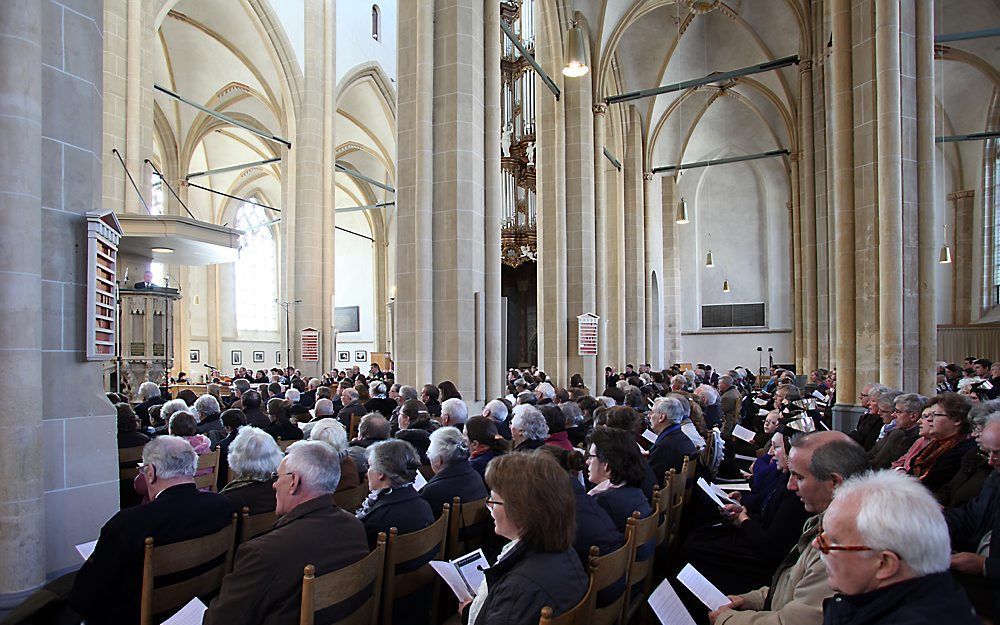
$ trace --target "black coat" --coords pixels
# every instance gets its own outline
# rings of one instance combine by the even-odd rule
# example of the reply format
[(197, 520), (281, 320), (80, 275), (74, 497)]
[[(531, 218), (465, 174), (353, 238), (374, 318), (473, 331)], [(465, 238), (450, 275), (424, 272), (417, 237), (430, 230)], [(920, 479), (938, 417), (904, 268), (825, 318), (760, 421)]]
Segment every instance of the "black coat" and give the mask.
[(933, 464), (921, 480), (924, 486), (937, 496), (939, 496), (939, 491), (946, 491), (947, 486), (955, 475), (960, 470), (963, 456), (968, 452), (976, 448), (976, 442), (971, 439), (965, 439), (939, 457)]
[(246, 424), (263, 429), (267, 428), (270, 424), (269, 418), (258, 408), (252, 411), (244, 409), (244, 413), (246, 418)]
[(228, 498), (232, 503), (235, 511), (240, 512), (245, 507), (249, 508), (250, 515), (276, 511), (276, 495), (273, 485), (273, 481), (269, 479), (262, 481), (245, 478), (236, 478), (219, 492)]
[(864, 447), (866, 451), (870, 450), (877, 441), (878, 435), (884, 423), (879, 415), (868, 413), (864, 413), (860, 418), (855, 428), (848, 435)]
[(429, 505), (411, 485), (404, 488), (394, 488), (382, 494), (362, 519), (366, 532), (370, 549), (374, 549), (379, 532), (385, 532), (388, 536), (390, 528), (395, 527), (400, 535), (424, 529), (434, 522), (435, 518)]
[(608, 513), (595, 499), (587, 494), (585, 489), (578, 479), (571, 479), (576, 501), (576, 536), (574, 544), (574, 548), (579, 556), (582, 564), (588, 562), (590, 546), (597, 546), (602, 556), (608, 554), (621, 546), (624, 541), (622, 532), (618, 530)]
[(560, 552), (539, 552), (532, 550), (522, 543), (514, 546), (492, 567), (484, 572), (487, 581), (488, 593), (479, 611), (474, 625), (511, 625), (538, 622), (543, 606), (553, 607), (554, 616), (558, 616), (575, 606), (586, 593), (589, 581), (573, 548)]
[(296, 425), (288, 421), (274, 421), (263, 430), (277, 440), (284, 441), (300, 440), (304, 438), (302, 430)]
[(680, 473), (686, 456), (696, 456), (697, 451), (689, 437), (684, 433), (677, 424), (669, 427), (658, 435), (656, 442), (650, 450), (647, 460), (652, 469), (658, 484), (662, 486), (666, 472), (673, 469)]
[(421, 496), (428, 502), (435, 517), (439, 517), (444, 503), (451, 504), (454, 497), (459, 497), (463, 503), (479, 500), (487, 497), (489, 493), (481, 476), (467, 461), (459, 461), (434, 475), (420, 491)]
[(986, 533), (992, 531), (990, 551), (985, 564), (985, 577), (978, 577), (971, 581), (982, 582), (985, 587), (984, 591), (992, 596), (993, 602), (992, 608), (994, 620), (1000, 615), (1000, 539), (996, 538), (1000, 535), (1000, 471), (995, 470), (984, 483), (979, 495), (974, 499), (961, 507), (949, 508), (944, 511), (945, 519), (948, 525), (953, 550), (960, 552), (975, 552)]
[(78, 571), (70, 598), (71, 608), (91, 625), (119, 625), (137, 623), (139, 619), (139, 603), (145, 538), (152, 537), (155, 545), (165, 545), (203, 536), (220, 530), (231, 522), (234, 510), (229, 499), (219, 494), (199, 491), (192, 483), (174, 486), (164, 491), (149, 504), (121, 510), (103, 526), (94, 552)]
[(936, 625), (944, 623), (951, 625), (976, 625), (981, 623), (964, 593), (951, 578), (947, 571), (911, 579), (871, 592), (850, 596), (838, 594), (824, 601), (824, 625)]
[(398, 405), (396, 401), (386, 398), (374, 398), (365, 403), (364, 407), (367, 412), (380, 412), (387, 420), (391, 416), (393, 412)]
[(476, 472), (480, 475), (485, 483), (485, 470), (491, 460), (500, 455), (493, 451), (490, 450), (482, 454), (473, 458), (470, 458), (469, 463)]
[(299, 404), (307, 408), (311, 408), (315, 405), (316, 399), (316, 390), (308, 390), (300, 394)]
[(653, 513), (649, 502), (646, 498), (641, 489), (637, 487), (622, 486), (618, 488), (613, 488), (597, 493), (593, 497), (597, 502), (608, 514), (618, 531), (624, 533), (628, 519), (634, 511), (639, 511), (642, 519)]
[(364, 417), (367, 413), (365, 406), (361, 404), (359, 400), (353, 400), (337, 413), (337, 418), (348, 432), (349, 436), (355, 434), (354, 432), (350, 432), (351, 421), (353, 416)]
[(148, 427), (150, 424), (150, 420), (148, 411), (152, 406), (164, 404), (166, 400), (161, 396), (156, 397), (136, 405), (134, 409), (136, 416), (141, 422), (143, 427)]

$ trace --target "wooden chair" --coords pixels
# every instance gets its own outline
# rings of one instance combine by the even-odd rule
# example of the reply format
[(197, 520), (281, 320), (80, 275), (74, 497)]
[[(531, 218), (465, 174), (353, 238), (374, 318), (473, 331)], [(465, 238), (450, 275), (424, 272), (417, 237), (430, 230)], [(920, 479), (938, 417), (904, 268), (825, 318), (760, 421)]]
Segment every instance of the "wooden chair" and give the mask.
[(220, 452), (218, 449), (198, 456), (198, 471), (211, 468), (212, 472), (194, 476), (194, 482), (199, 489), (208, 489), (213, 492), (217, 492), (217, 482), (219, 466)]
[(687, 489), (685, 475), (685, 470), (688, 466), (686, 461), (684, 468), (681, 473), (673, 475), (671, 481), (669, 525), (667, 529), (667, 541), (669, 552), (672, 556), (679, 547), (679, 541), (680, 525), (684, 508), (685, 508), (686, 494)]
[[(588, 565), (588, 569), (593, 581), (594, 593), (594, 606), (590, 621), (594, 625), (611, 625), (620, 622), (622, 617), (628, 592), (629, 580), (628, 576), (634, 547), (633, 526), (629, 525), (626, 529), (626, 540), (622, 547), (604, 556), (600, 556), (597, 546), (591, 546)], [(603, 591), (624, 580), (621, 596), (608, 605), (603, 607), (596, 606), (597, 596)]]
[(430, 623), (436, 623), (439, 583), (439, 577), (427, 563), (413, 570), (402, 573), (396, 573), (397, 566), (431, 554), (430, 559), (440, 560), (444, 557), (450, 511), (450, 506), (445, 503), (443, 513), (437, 521), (424, 529), (398, 536), (396, 527), (390, 528), (386, 551), (384, 579), (381, 601), (381, 621), (383, 625), (392, 625), (394, 604), (396, 600), (419, 591), (431, 584), (431, 591), (427, 594), (431, 608)]
[[(453, 559), (482, 547), (485, 537), (490, 527), (491, 516), (486, 506), (486, 498), (462, 504), (460, 497), (455, 497), (451, 506), (446, 553), (447, 559)], [(482, 530), (477, 533), (473, 530), (478, 529)]]
[(128, 482), (128, 486), (132, 488), (132, 483), (139, 473), (138, 463), (142, 461), (142, 456), (143, 446), (135, 446), (137, 447), (120, 448), (118, 451), (118, 458), (120, 474), (120, 481), (124, 482)]
[(672, 520), (671, 517), (674, 507), (674, 502), (672, 498), (675, 480), (680, 480), (677, 473), (674, 469), (670, 469), (665, 475), (664, 483), (662, 487), (654, 488), (654, 494), (653, 501), (658, 519), (657, 543), (657, 548), (661, 548), (668, 538)]
[(363, 417), (360, 415), (355, 414), (351, 416), (348, 440), (353, 440), (358, 437), (360, 421)]
[(300, 616), (300, 625), (314, 625), (316, 613), (328, 607), (364, 594), (368, 597), (354, 612), (340, 620), (326, 625), (377, 625), (384, 570), (386, 542), (386, 535), (380, 532), (375, 550), (361, 560), (347, 567), (316, 577), (314, 565), (307, 565), (304, 570)]
[(682, 481), (684, 485), (684, 504), (689, 505), (692, 496), (695, 480), (695, 473), (697, 462), (688, 456), (685, 460), (681, 471)]
[(252, 516), (248, 507), (243, 507), (240, 515), (239, 536), (239, 542), (236, 544), (240, 545), (263, 533), (273, 527), (277, 520), (277, 516), (274, 511), (261, 513)]
[(539, 625), (589, 625), (591, 622), (591, 616), (593, 612), (596, 598), (594, 578), (594, 574), (591, 572), (587, 591), (581, 600), (572, 608), (557, 617), (553, 617), (553, 609), (549, 606), (544, 606), (541, 611)]
[[(647, 559), (638, 562), (637, 558), (638, 550), (651, 541), (655, 541), (657, 529), (657, 515), (653, 513), (644, 519), (639, 519), (639, 512), (634, 512), (627, 522), (627, 531), (631, 531), (633, 544), (629, 563), (628, 584), (626, 588), (626, 597), (623, 608), (623, 615), (622, 622), (626, 623), (631, 621), (641, 608), (651, 591), (656, 552), (654, 548)], [(639, 583), (643, 586), (637, 591), (633, 591)]]
[[(196, 596), (210, 595), (220, 588), (224, 575), (231, 570), (235, 548), (235, 540), (237, 517), (234, 513), (230, 524), (217, 532), (198, 538), (157, 547), (150, 536), (145, 539), (144, 556), (140, 600), (140, 625), (153, 625), (155, 616), (182, 607)], [(219, 560), (214, 566), (193, 577), (164, 586), (156, 586), (155, 581), (157, 577), (191, 570), (205, 565), (215, 560)]]
[(358, 486), (338, 492), (333, 495), (334, 501), (337, 506), (350, 513), (355, 513), (362, 504), (370, 492), (369, 485), (366, 478)]
[(298, 441), (299, 440), (278, 440), (277, 443), (283, 455), (287, 450), (289, 446)]
[(708, 469), (712, 468), (714, 464), (715, 452), (715, 440), (718, 435), (718, 431), (714, 428), (705, 435), (706, 448), (699, 453), (699, 462)]

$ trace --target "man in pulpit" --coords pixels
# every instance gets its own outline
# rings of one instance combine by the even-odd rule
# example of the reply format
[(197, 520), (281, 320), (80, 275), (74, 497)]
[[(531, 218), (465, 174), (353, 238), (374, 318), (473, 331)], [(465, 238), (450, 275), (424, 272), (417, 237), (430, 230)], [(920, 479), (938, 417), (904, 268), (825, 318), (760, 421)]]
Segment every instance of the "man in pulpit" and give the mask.
[(144, 277), (143, 281), (134, 284), (133, 288), (138, 290), (141, 289), (150, 289), (157, 288), (160, 286), (153, 283), (153, 273), (149, 270), (145, 270)]

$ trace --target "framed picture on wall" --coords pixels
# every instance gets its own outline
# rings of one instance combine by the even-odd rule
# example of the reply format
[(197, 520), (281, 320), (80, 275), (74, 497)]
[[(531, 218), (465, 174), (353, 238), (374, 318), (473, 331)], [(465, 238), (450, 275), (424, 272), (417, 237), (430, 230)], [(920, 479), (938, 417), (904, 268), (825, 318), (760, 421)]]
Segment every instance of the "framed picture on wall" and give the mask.
[(275, 360), (276, 364), (280, 364), (281, 362), (281, 351), (276, 351), (276, 355)]
[(231, 364), (235, 366), (242, 366), (242, 350), (232, 350), (231, 355)]
[(200, 363), (200, 350), (195, 349), (191, 349), (189, 352), (189, 361), (192, 363)]
[(355, 350), (355, 362), (366, 362), (368, 359), (368, 352), (365, 350)]
[(337, 361), (343, 363), (350, 362), (350, 351), (338, 351)]
[(265, 358), (265, 351), (253, 351), (252, 358), (254, 363), (263, 363)]

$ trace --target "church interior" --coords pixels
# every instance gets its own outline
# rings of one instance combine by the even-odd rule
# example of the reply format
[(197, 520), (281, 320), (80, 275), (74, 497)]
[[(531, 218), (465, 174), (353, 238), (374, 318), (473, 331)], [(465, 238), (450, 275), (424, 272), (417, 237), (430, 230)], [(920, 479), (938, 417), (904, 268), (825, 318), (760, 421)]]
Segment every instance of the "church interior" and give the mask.
[[(174, 437), (173, 420), (153, 417), (186, 391), (197, 431), (215, 461), (209, 492), (227, 490), (226, 446), (252, 427), (248, 408), (256, 402), (264, 428), (326, 420), (345, 437), (338, 452), (362, 498), (342, 507), (368, 525), (392, 445), (363, 443), (382, 414), (393, 440), (411, 443), (398, 453), (414, 453), (421, 471), (384, 491), (435, 478), (446, 430), (460, 430), (454, 443), (472, 462), (493, 440), (508, 439), (508, 460), (486, 466), (480, 514), (492, 537), (504, 537), (514, 497), (504, 475), (515, 468), (541, 477), (551, 466), (512, 452), (537, 412), (548, 422), (546, 446), (566, 446), (585, 466), (554, 456), (597, 499), (626, 471), (603, 460), (618, 439), (604, 430), (631, 430), (639, 448), (621, 452), (656, 477), (643, 500), (646, 514), (622, 520), (618, 533), (637, 563), (644, 518), (660, 518), (656, 554), (612, 616), (597, 592), (553, 594), (562, 613), (580, 620), (500, 621), (504, 580), (487, 573), (488, 596), (470, 586), (469, 605), (454, 601), (444, 584), (430, 617), (404, 607), (406, 598), (374, 611), (370, 622), (446, 623), (463, 606), (465, 622), (636, 622), (677, 574), (685, 556), (728, 596), (752, 589), (731, 590), (714, 578), (701, 525), (718, 510), (740, 520), (741, 496), (724, 504), (727, 478), (762, 488), (757, 468), (737, 463), (767, 459), (787, 483), (791, 465), (839, 431), (864, 448), (871, 469), (890, 468), (922, 482), (943, 507), (955, 554), (977, 551), (972, 582), (956, 575), (958, 599), (976, 607), (972, 622), (994, 622), (1000, 565), (988, 541), (960, 547), (950, 509), (994, 497), (979, 527), (995, 527), (1000, 517), (1000, 0), (6, 0), (0, 4), (0, 617), (4, 623), (126, 623), (136, 615), (83, 613), (70, 589), (111, 547), (81, 558), (79, 546), (98, 539), (130, 508), (155, 506), (163, 473), (149, 469)], [(242, 544), (206, 600), (205, 622), (297, 623), (306, 585), (295, 575), (294, 606), (269, 615), (219, 615), (237, 604), (225, 582), (240, 573)], [(803, 490), (787, 503), (797, 524), (780, 544), (783, 555), (816, 513), (836, 517), (877, 487), (879, 471), (815, 509)], [(675, 403), (687, 410), (690, 463), (682, 457), (673, 487), (654, 460), (676, 426), (656, 420)], [(750, 603), (722, 603), (708, 609), (681, 590), (671, 598), (690, 611), (694, 621), (739, 625)], [(939, 455), (955, 455), (946, 494), (926, 482)], [(959, 449), (968, 454), (976, 491), (955, 499)], [(959, 430), (923, 431), (923, 412), (946, 409)], [(308, 444), (261, 475), (284, 486), (281, 470), (308, 461)], [(787, 620), (746, 623), (824, 623), (822, 605)], [(144, 440), (123, 456), (123, 414)], [(134, 478), (149, 490), (145, 506), (125, 505)], [(722, 482), (715, 495), (691, 486), (697, 477)], [(429, 416), (428, 435), (395, 437)], [(581, 551), (583, 588), (597, 583)], [(77, 608), (76, 620), (51, 620), (58, 609)], [(496, 571), (508, 557), (483, 546)], [(141, 623), (163, 622), (142, 603)], [(523, 526), (514, 549), (534, 544)], [(218, 418), (218, 438), (201, 427)]]

